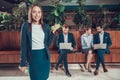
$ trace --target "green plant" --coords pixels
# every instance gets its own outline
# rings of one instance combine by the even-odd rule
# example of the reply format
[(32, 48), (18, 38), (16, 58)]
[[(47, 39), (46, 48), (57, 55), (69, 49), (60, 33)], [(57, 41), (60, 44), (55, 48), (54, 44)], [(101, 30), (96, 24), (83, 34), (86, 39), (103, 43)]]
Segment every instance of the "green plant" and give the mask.
[(12, 31), (10, 30), (15, 30), (19, 31), (20, 29), (21, 24), (25, 21), (27, 20), (27, 7), (25, 3), (26, 2), (21, 2), (20, 4), (14, 5), (16, 6), (12, 9), (12, 13), (10, 14), (2, 12), (0, 14), (0, 18), (1, 16), (0, 20), (1, 26), (0, 25), (0, 30), (7, 30)]
[(117, 15), (117, 16), (113, 18), (109, 24), (109, 28), (113, 29), (120, 30), (120, 15)]
[(40, 2), (41, 1), (45, 1), (43, 0), (29, 0), (26, 2), (22, 2), (19, 4), (15, 4), (15, 6), (12, 10), (12, 13), (8, 15), (9, 14), (4, 13), (0, 13), (0, 22), (1, 26), (0, 24), (0, 30), (10, 30), (8, 31), (12, 30), (16, 30), (18, 31), (22, 28), (20, 27), (21, 25), (21, 24), (27, 20), (28, 10), (29, 6), (32, 4), (36, 4)]
[(35, 4), (39, 2), (40, 1), (44, 1), (42, 0), (30, 0), (28, 1), (32, 4)]
[(11, 14), (5, 13), (0, 13), (1, 21), (0, 19), (1, 23), (0, 21), (1, 25), (0, 30), (11, 30), (13, 26), (12, 19), (13, 19)]
[(63, 5), (59, 4), (59, 1), (52, 1), (53, 4), (52, 4), (50, 12), (46, 13), (48, 14), (46, 18), (46, 23), (47, 23), (51, 26), (52, 26), (56, 23), (62, 25), (65, 21), (64, 15), (65, 7)]
[(77, 13), (75, 14), (73, 22), (76, 24), (77, 30), (81, 29), (79, 28), (84, 28), (85, 26), (90, 24), (89, 17), (90, 16), (86, 14), (84, 6), (85, 6), (85, 4), (86, 0), (78, 0), (78, 5), (79, 3)]
[[(110, 17), (109, 14), (110, 11), (106, 9), (108, 8), (105, 8), (104, 4), (100, 4), (98, 9), (96, 10), (96, 14), (94, 15), (98, 21), (97, 21), (96, 25), (99, 24), (103, 25), (104, 29), (120, 29), (120, 24), (119, 26), (120, 22), (119, 17), (119, 12), (118, 14), (116, 13), (115, 12), (114, 17)], [(113, 15), (113, 14), (112, 13), (112, 15)]]
[(3, 30), (4, 30), (4, 26), (2, 22), (3, 20), (3, 13), (0, 12), (0, 31)]
[(28, 13), (26, 4), (24, 3), (26, 2), (21, 2), (21, 3), (17, 5), (17, 6), (13, 8), (12, 13), (13, 11), (12, 16), (13, 14), (13, 19), (15, 26), (16, 29), (20, 29), (20, 26), (23, 22), (27, 20), (27, 13)]

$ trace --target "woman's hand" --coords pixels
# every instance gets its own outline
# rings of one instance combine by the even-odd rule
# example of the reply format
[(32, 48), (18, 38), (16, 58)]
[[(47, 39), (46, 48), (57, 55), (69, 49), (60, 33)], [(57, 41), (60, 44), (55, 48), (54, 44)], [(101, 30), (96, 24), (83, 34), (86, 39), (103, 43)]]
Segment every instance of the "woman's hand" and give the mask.
[(60, 24), (55, 24), (53, 28), (53, 33), (57, 32), (55, 31), (58, 30), (60, 28)]
[(26, 71), (27, 67), (22, 67), (20, 66), (18, 67), (20, 71), (25, 72), (25, 69)]
[(86, 45), (89, 46), (90, 46), (90, 43), (87, 42)]

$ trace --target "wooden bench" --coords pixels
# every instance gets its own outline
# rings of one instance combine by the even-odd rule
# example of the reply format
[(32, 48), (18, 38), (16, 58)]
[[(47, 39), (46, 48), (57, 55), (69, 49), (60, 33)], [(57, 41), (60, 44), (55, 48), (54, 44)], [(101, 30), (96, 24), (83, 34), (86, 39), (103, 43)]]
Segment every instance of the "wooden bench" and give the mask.
[[(5, 31), (7, 32), (0, 32), (0, 63), (19, 63), (20, 59), (20, 32), (9, 32)], [(120, 31), (106, 31), (110, 33), (112, 40), (113, 43), (111, 47), (110, 46), (111, 53), (110, 55), (106, 54), (105, 55), (105, 62), (114, 63), (119, 63), (120, 61), (120, 41), (119, 34), (120, 36)], [(81, 53), (76, 54), (74, 53), (70, 53), (72, 54), (68, 54), (68, 62), (71, 63), (84, 63), (85, 61), (85, 55)], [(56, 45), (55, 45), (57, 34), (56, 34), (55, 38), (52, 44), (49, 49), (50, 49), (51, 63), (56, 63), (58, 59), (59, 55), (57, 51)], [(70, 31), (75, 37), (76, 42), (77, 44), (75, 48), (76, 50), (80, 50), (81, 49), (80, 36), (83, 32), (82, 31), (78, 31), (72, 30), (74, 31)], [(92, 60), (92, 62), (95, 62), (95, 53)]]
[[(119, 57), (120, 51), (120, 42), (118, 42), (120, 39), (120, 38), (118, 38), (120, 34), (120, 31), (108, 31), (106, 32), (110, 33), (113, 45), (112, 43), (112, 46), (110, 48), (111, 54), (109, 55), (110, 54), (105, 54), (105, 62), (109, 62), (110, 63), (114, 62), (119, 63), (120, 61), (120, 57), (119, 59), (120, 55)], [(85, 55), (81, 53), (76, 54), (74, 53), (70, 53), (72, 54), (68, 54), (68, 62), (71, 63), (84, 63), (85, 61)], [(56, 51), (57, 49), (55, 43), (56, 42), (56, 38), (55, 38), (50, 48), (51, 56), (51, 61), (52, 63), (56, 63), (58, 59), (59, 55), (60, 54)], [(69, 32), (73, 33), (74, 36), (77, 44), (75, 48), (77, 50), (81, 50), (81, 46), (80, 37), (83, 33), (82, 31), (71, 31)], [(92, 59), (92, 62), (95, 62), (95, 53)], [(94, 35), (96, 32), (93, 32)]]
[(13, 31), (9, 32), (10, 31), (3, 31), (5, 32), (0, 32), (0, 63), (19, 63), (20, 59), (20, 32)]

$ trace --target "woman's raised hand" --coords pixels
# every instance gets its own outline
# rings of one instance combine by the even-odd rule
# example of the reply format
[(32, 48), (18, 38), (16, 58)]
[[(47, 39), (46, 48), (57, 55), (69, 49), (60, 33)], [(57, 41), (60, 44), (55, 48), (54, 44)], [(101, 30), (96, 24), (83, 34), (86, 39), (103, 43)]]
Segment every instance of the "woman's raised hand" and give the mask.
[(53, 28), (52, 29), (54, 34), (56, 31), (57, 30), (60, 28), (60, 24), (55, 24)]

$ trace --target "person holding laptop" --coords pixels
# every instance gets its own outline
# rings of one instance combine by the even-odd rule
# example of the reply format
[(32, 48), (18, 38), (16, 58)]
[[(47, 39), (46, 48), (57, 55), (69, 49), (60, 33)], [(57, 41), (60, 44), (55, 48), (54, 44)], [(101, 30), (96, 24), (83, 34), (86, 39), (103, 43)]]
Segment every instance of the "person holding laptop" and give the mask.
[[(58, 51), (60, 54), (60, 56), (56, 65), (55, 67), (57, 71), (60, 63), (61, 64), (63, 62), (65, 70), (66, 75), (69, 77), (71, 77), (71, 75), (68, 69), (67, 55), (67, 53), (71, 52), (71, 49), (72, 51), (74, 47), (75, 49), (76, 44), (75, 39), (72, 33), (69, 33), (69, 29), (68, 25), (64, 24), (63, 23), (62, 29), (62, 33), (59, 34), (56, 41), (56, 45), (58, 49)], [(67, 44), (66, 43), (70, 44), (69, 43), (71, 44), (71, 48), (69, 49), (65, 48), (67, 49), (60, 48), (61, 46), (60, 47), (61, 42), (63, 45), (63, 43)], [(69, 45), (68, 47), (70, 47)]]
[[(100, 67), (100, 61), (102, 64), (103, 70), (104, 72), (108, 72), (108, 71), (105, 65), (104, 60), (104, 53), (110, 54), (110, 52), (109, 48), (112, 44), (111, 37), (110, 39), (110, 34), (104, 31), (102, 25), (97, 25), (96, 28), (98, 32), (98, 34), (97, 32), (94, 36), (94, 42), (93, 40), (95, 46), (97, 43), (97, 45), (100, 44), (106, 44), (106, 48), (104, 49), (95, 49), (97, 59), (96, 57), (96, 69), (94, 73), (94, 75), (98, 75), (99, 65)], [(103, 45), (103, 47), (104, 47), (104, 46)]]

